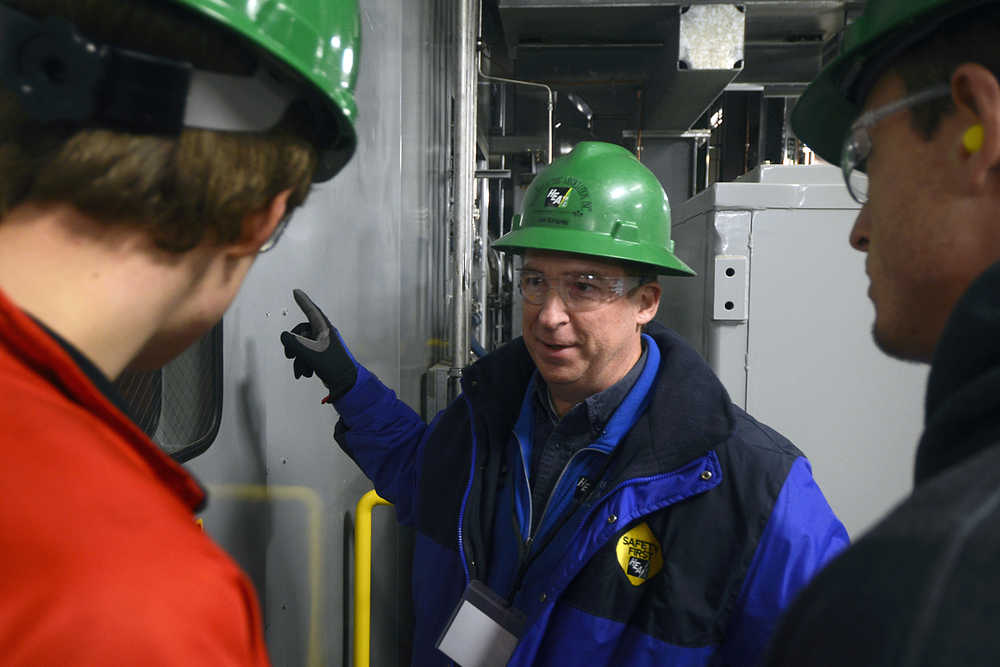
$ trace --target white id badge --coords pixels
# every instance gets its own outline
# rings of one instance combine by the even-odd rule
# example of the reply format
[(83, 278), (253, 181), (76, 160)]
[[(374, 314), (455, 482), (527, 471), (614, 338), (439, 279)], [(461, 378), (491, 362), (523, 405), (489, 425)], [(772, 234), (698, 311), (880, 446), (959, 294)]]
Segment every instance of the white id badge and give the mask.
[(462, 667), (502, 667), (507, 664), (514, 651), (523, 632), (526, 619), (521, 612), (507, 605), (503, 599), (482, 582), (471, 580), (436, 645), (439, 650)]

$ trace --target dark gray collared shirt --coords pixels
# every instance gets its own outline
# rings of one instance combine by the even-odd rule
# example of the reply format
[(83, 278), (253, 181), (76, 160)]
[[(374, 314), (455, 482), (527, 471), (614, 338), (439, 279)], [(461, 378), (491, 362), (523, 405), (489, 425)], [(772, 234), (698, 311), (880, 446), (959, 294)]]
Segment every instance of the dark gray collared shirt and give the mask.
[(643, 341), (642, 353), (638, 361), (622, 379), (607, 389), (591, 396), (576, 405), (560, 420), (551, 401), (547, 386), (543, 378), (535, 371), (536, 394), (532, 452), (530, 466), (530, 481), (532, 501), (532, 536), (537, 529), (544, 512), (545, 504), (557, 483), (562, 472), (574, 454), (592, 443), (600, 434), (611, 417), (637, 381), (646, 363), (647, 349)]

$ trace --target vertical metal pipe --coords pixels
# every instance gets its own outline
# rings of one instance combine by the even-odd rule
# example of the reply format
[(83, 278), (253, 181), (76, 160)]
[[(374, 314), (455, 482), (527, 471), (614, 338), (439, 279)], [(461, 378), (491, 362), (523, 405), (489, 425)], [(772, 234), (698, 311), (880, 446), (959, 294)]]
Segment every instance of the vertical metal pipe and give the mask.
[(554, 123), (553, 119), (554, 111), (554, 100), (551, 88), (549, 88), (548, 91), (547, 108), (548, 130), (547, 157), (547, 163), (550, 164), (554, 161), (553, 144), (553, 133)]
[(638, 160), (641, 162), (643, 149), (643, 137), (644, 111), (643, 88), (636, 89), (636, 94), (638, 110), (638, 122), (636, 154)]
[(468, 363), (471, 293), (470, 289), (476, 147), (476, 121), (477, 69), (476, 64), (480, 0), (458, 0), (456, 35), (457, 58), (456, 109), (455, 181), (453, 294), (453, 317), (450, 339), (452, 390), (457, 395), (457, 375)]
[[(510, 316), (510, 309), (503, 297), (509, 292), (505, 266), (506, 262), (501, 252), (492, 251), (496, 258), (496, 304), (495, 317), (492, 335), (492, 344), (495, 349), (505, 342), (505, 324)], [(506, 234), (505, 207), (505, 182), (498, 182), (496, 208), (498, 212), (498, 238)], [(498, 86), (499, 92), (499, 101), (498, 124), (501, 136), (506, 136), (507, 130), (507, 86)], [(501, 153), (499, 166), (502, 170), (507, 167), (506, 156)]]
[[(480, 321), (476, 328), (476, 337), (480, 345), (488, 351), (491, 349), (488, 333), (488, 323), (489, 309), (488, 305), (489, 283), (489, 238), (490, 190), (489, 178), (480, 178), (479, 183), (479, 203), (478, 238), (477, 251), (480, 258), (478, 277), (479, 288), (477, 298), (480, 305)], [(484, 168), (489, 168), (488, 162), (483, 162)]]
[[(507, 86), (499, 86), (499, 98), (498, 123), (499, 131), (501, 136), (506, 136), (507, 132)], [(498, 237), (506, 233), (506, 223), (504, 219), (505, 201), (505, 191), (502, 182), (498, 190), (499, 223), (498, 230)], [(499, 167), (504, 170), (507, 166), (506, 155), (501, 153)], [(480, 72), (481, 70), (481, 60), (480, 62)]]

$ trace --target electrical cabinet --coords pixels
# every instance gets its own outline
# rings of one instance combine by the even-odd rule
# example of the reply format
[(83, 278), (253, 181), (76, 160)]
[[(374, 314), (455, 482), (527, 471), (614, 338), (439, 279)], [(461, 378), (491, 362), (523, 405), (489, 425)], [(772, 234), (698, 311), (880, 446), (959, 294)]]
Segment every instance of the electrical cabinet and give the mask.
[(877, 349), (870, 334), (875, 312), (868, 296), (863, 254), (851, 248), (847, 240), (859, 207), (845, 191), (839, 169), (827, 165), (805, 166), (762, 165), (739, 182), (719, 183), (673, 209), (673, 235), (678, 256), (698, 272), (694, 278), (663, 278), (664, 296), (657, 319), (678, 331), (706, 358), (738, 405), (794, 442), (810, 459), (817, 482), (854, 539), (911, 490), (914, 451), (922, 426), (927, 367), (889, 359)]

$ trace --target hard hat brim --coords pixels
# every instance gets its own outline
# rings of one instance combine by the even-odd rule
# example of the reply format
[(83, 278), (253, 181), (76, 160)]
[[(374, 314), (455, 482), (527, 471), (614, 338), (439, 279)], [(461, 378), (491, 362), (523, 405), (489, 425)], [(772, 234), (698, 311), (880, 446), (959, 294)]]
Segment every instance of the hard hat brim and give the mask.
[(843, 53), (825, 67), (800, 97), (791, 115), (791, 126), (795, 135), (824, 160), (835, 165), (840, 165), (844, 140), (853, 122), (861, 112), (867, 90), (858, 83), (874, 84), (874, 80), (901, 52), (926, 37), (945, 21), (973, 9), (998, 2), (995, 0), (967, 0), (963, 2), (942, 2), (938, 0), (899, 0), (905, 3), (894, 11), (884, 3), (875, 11), (870, 5), (865, 14), (846, 30)]
[[(276, 2), (266, 16), (255, 19), (244, 10), (239, 10), (223, 2), (207, 2), (203, 0), (176, 0), (189, 9), (213, 19), (258, 46), (315, 92), (313, 98), (320, 102), (326, 117), (323, 121), (333, 128), (324, 144), (317, 146), (319, 158), (313, 180), (318, 183), (329, 180), (348, 162), (356, 150), (357, 140), (355, 125), (357, 109), (353, 93), (357, 77), (361, 32), (356, 3), (341, 9), (331, 8), (326, 11), (336, 15), (344, 30), (337, 47), (318, 38), (313, 27), (296, 14), (292, 7)], [(324, 57), (316, 58), (317, 44)]]
[[(529, 250), (545, 250), (592, 256), (602, 259), (619, 260), (646, 265), (659, 274), (677, 276), (695, 276), (695, 272), (672, 253), (664, 248), (652, 248), (648, 245), (620, 241), (609, 236), (565, 228), (532, 226), (510, 232), (492, 244), (493, 248), (520, 253)], [(565, 248), (574, 248), (570, 252)]]

